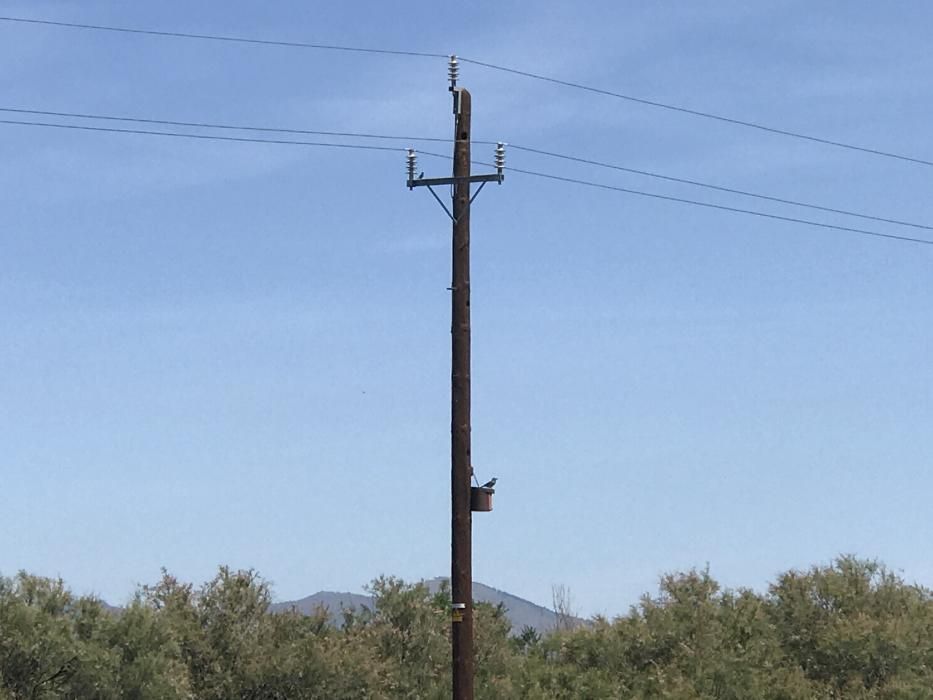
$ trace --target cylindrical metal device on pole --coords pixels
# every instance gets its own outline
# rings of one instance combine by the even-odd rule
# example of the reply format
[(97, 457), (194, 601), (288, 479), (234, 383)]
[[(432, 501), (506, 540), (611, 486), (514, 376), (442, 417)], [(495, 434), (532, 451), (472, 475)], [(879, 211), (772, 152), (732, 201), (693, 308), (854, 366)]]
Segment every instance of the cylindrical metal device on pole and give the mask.
[(453, 229), (452, 254), (452, 389), (451, 438), (452, 549), (451, 587), (453, 605), (452, 634), (453, 700), (473, 700), (473, 615), (471, 530), (472, 526), (471, 503), (471, 377), (470, 278), (470, 198), (471, 95), (466, 89), (454, 88), (455, 114)]

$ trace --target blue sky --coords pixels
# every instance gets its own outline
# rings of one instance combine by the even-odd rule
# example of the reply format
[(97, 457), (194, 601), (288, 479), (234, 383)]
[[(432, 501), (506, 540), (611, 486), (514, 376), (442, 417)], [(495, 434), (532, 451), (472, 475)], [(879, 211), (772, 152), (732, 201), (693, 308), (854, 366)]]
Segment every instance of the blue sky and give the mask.
[[(166, 567), (185, 580), (206, 580), (219, 564), (258, 568), (284, 600), (324, 589), (356, 591), (381, 572), (412, 579), (442, 575), (449, 569), (449, 222), (427, 192), (405, 190), (402, 154), (181, 140), (0, 125), (0, 571), (61, 575), (76, 589), (120, 602)], [(474, 462), (480, 478), (500, 477), (494, 513), (474, 518), (475, 579), (546, 604), (553, 584), (569, 586), (580, 614), (623, 612), (666, 571), (706, 565), (725, 585), (762, 587), (779, 572), (849, 553), (880, 558), (910, 580), (933, 585), (933, 567), (920, 544), (933, 538), (929, 507), (933, 453), (931, 249), (634, 197), (515, 175), (482, 193), (473, 212)], [(55, 2), (0, 2), (0, 15), (457, 54), (815, 135), (931, 159), (928, 28), (933, 12), (919, 3), (777, 2), (528, 4), (478, 2), (468, 9), (435, 3)], [(314, 129), (447, 136), (451, 128), (445, 61), (147, 38), (0, 22), (0, 106)], [(784, 138), (463, 65), (461, 82), (474, 93), (474, 138), (507, 141), (730, 186), (930, 224), (929, 168)], [(919, 231), (796, 210), (511, 151), (509, 164), (626, 187), (909, 235)], [(445, 174), (446, 162), (421, 159), (428, 176)]]

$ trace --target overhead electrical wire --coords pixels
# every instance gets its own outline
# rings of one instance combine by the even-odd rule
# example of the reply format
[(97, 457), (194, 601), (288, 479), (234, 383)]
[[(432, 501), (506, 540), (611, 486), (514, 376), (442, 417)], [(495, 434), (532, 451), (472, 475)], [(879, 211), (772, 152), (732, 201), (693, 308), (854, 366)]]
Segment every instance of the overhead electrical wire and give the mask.
[[(452, 143), (451, 138), (403, 136), (362, 132), (349, 132), (212, 123), (97, 114), (81, 112), (43, 110), (7, 107), (0, 106), (0, 112), (148, 124), (226, 130), (310, 135), (385, 140), (401, 140), (409, 143), (420, 142)], [(548, 157), (620, 171), (667, 181), (804, 208), (925, 230), (933, 230), (933, 226), (858, 212), (712, 184), (700, 181), (594, 160), (516, 144), (509, 142), (509, 148)], [(473, 141), (475, 145), (495, 145), (489, 141)]]
[[(672, 202), (810, 226), (905, 242), (933, 245), (933, 240), (924, 239), (838, 225), (730, 206), (633, 189), (558, 175), (507, 166), (508, 171), (536, 177)], [(231, 142), (288, 145), (294, 146), (323, 147), (390, 152), (407, 152), (406, 148), (365, 144), (317, 142), (279, 139), (266, 139), (134, 129), (122, 129), (111, 127), (96, 127), (91, 125), (50, 123), (21, 120), (0, 120), (0, 124), (88, 131), (92, 132), (115, 133)], [(423, 151), (417, 151), (421, 155), (451, 160), (453, 156)], [(495, 167), (491, 164), (474, 160), (475, 165)]]
[[(0, 107), (0, 112), (35, 115), (74, 118), (173, 126), (226, 130), (326, 136), (389, 140), (399, 140), (409, 142), (434, 142), (453, 143), (453, 138), (422, 137), (355, 132), (334, 131), (228, 124), (184, 121), (74, 112), (41, 110), (6, 107)], [(495, 142), (475, 142), (473, 143), (488, 143), (493, 146)]]
[(639, 175), (671, 182), (679, 183), (742, 196), (794, 206), (892, 224), (933, 231), (933, 226), (896, 219), (862, 213), (796, 200), (718, 185), (690, 179), (658, 173), (600, 161), (510, 143), (509, 148), (545, 156)]
[(205, 34), (155, 30), (147, 29), (47, 20), (31, 18), (0, 16), (0, 21), (68, 28), (165, 37), (272, 46), (376, 54), (447, 59), (447, 54), (364, 47), (279, 40), (272, 40), (224, 35)]
[(815, 136), (796, 131), (779, 128), (756, 122), (744, 120), (649, 99), (574, 82), (469, 58), (457, 55), (458, 61), (558, 85), (653, 107), (758, 130), (774, 134), (888, 158), (929, 166), (933, 166), (933, 161), (916, 157)]
[[(656, 108), (761, 131), (773, 134), (886, 158), (933, 167), (933, 160), (860, 145), (768, 125), (763, 123), (740, 119), (716, 113), (650, 99), (532, 72), (490, 62), (457, 55), (460, 61), (493, 70)], [(272, 40), (235, 36), (168, 31), (95, 24), (90, 24), (8, 16), (0, 16), (0, 21), (15, 23), (152, 36), (296, 48), (431, 58), (448, 58), (447, 54), (427, 52), (278, 40)]]
[[(559, 175), (506, 166), (505, 170), (526, 175), (558, 181), (672, 202), (764, 218), (869, 236), (928, 245), (933, 245), (933, 240), (925, 239), (839, 225), (742, 208), (638, 190)], [(475, 163), (489, 167), (489, 163)]]
[(99, 127), (88, 125), (52, 123), (21, 120), (12, 120), (0, 119), (0, 124), (16, 125), (111, 133), (118, 133), (218, 141), (248, 143), (289, 145), (296, 146), (321, 147), (398, 152), (406, 152), (405, 148), (364, 144), (355, 144), (275, 139), (265, 139), (176, 132), (113, 128), (114, 127)]

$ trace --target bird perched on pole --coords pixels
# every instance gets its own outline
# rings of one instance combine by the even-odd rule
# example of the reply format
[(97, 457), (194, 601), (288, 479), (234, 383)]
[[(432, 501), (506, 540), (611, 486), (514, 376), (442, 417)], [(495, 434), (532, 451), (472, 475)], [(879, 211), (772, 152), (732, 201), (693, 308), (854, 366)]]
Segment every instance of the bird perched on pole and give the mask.
[(481, 486), (481, 488), (487, 488), (491, 489), (494, 488), (497, 481), (497, 478), (493, 478)]

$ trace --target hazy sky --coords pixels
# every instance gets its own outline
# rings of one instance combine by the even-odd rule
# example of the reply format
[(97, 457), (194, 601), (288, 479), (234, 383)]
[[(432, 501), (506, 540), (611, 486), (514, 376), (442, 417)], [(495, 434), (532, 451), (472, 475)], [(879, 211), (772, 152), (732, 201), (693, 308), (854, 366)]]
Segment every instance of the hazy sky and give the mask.
[[(74, 588), (120, 603), (164, 566), (183, 579), (205, 581), (219, 564), (258, 568), (284, 600), (327, 589), (358, 591), (377, 574), (429, 578), (449, 571), (449, 221), (427, 192), (405, 190), (403, 154), (182, 140), (0, 125), (0, 571), (61, 575)], [(933, 361), (931, 246), (879, 240), (514, 175), (481, 193), (473, 213), (474, 461), (479, 478), (500, 477), (494, 512), (474, 517), (475, 579), (546, 604), (553, 584), (567, 585), (581, 614), (623, 612), (666, 571), (706, 565), (725, 585), (763, 587), (776, 573), (850, 553), (881, 559), (911, 580), (933, 585), (933, 565), (923, 544), (933, 539)], [(299, 41), (450, 53), (820, 136), (932, 159), (929, 33), (933, 10), (920, 3), (833, 2), (593, 3), (439, 3), (22, 1), (0, 2), (2, 15)], [(0, 22), (0, 106), (184, 120), (444, 137), (452, 131), (445, 61), (153, 38)], [(718, 184), (933, 225), (932, 168), (826, 147), (464, 65), (461, 82), (473, 92), (474, 138), (507, 141)], [(933, 236), (925, 231), (800, 210), (511, 151), (509, 164), (628, 187), (905, 235)], [(427, 176), (447, 174), (448, 162), (421, 158)]]

